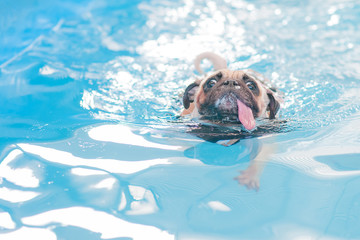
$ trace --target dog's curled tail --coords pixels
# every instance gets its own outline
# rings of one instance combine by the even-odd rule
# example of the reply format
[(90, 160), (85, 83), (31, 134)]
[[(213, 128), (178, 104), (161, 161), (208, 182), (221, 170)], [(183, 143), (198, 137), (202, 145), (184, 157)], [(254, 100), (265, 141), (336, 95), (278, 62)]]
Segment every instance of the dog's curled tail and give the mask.
[(214, 53), (210, 52), (205, 52), (200, 54), (195, 58), (194, 62), (195, 68), (200, 74), (204, 74), (204, 72), (201, 68), (200, 65), (202, 60), (204, 59), (208, 59), (213, 65), (215, 71), (218, 70), (227, 68), (227, 63), (225, 59), (218, 55)]

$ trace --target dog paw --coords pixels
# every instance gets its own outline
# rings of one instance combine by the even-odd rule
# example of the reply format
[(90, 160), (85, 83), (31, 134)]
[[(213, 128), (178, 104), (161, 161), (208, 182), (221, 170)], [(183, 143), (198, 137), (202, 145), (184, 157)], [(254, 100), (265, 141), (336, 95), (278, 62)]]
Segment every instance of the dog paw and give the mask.
[(240, 175), (234, 178), (234, 179), (238, 181), (238, 183), (245, 186), (249, 189), (251, 190), (252, 189), (258, 191), (260, 186), (260, 181), (259, 177), (258, 172), (255, 168), (251, 168), (251, 167), (247, 169), (243, 171), (242, 170)]

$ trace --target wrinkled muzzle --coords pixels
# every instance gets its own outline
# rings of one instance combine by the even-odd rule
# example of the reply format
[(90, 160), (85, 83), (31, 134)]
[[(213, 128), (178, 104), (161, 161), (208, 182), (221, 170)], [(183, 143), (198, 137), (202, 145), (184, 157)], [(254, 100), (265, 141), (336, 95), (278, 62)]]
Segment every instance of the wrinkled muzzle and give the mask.
[(227, 117), (231, 119), (235, 119), (239, 121), (247, 130), (251, 130), (255, 128), (256, 124), (254, 116), (252, 111), (251, 108), (241, 101), (237, 95), (231, 92), (227, 93), (215, 102), (215, 111), (220, 115), (224, 117)]

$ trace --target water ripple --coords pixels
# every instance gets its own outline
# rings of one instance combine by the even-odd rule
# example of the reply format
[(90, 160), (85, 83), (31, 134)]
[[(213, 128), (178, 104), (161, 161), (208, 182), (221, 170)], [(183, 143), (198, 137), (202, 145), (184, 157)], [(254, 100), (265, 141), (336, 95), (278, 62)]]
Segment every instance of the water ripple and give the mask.
[[(360, 8), (355, 1), (280, 1), (181, 0), (115, 1), (39, 1), (31, 8), (26, 1), (0, 2), (0, 45), (5, 46), (0, 55), (0, 146), (8, 146), (1, 152), (0, 173), (0, 238), (23, 239), (31, 235), (38, 239), (55, 239), (144, 238), (163, 239), (215, 238), (228, 239), (251, 238), (276, 239), (307, 238), (356, 238), (359, 234), (359, 167), (360, 53), (358, 27)], [(280, 117), (286, 129), (270, 136), (243, 140), (229, 148), (204, 141), (186, 133), (187, 127), (177, 117), (182, 107), (181, 94), (186, 86), (198, 77), (192, 62), (196, 55), (204, 51), (213, 51), (225, 57), (232, 69), (251, 68), (264, 74), (284, 93), (285, 98)], [(260, 192), (248, 191), (233, 180), (264, 144), (273, 150), (262, 176)], [(211, 70), (210, 64), (204, 61), (203, 68)], [(102, 125), (93, 125), (96, 119)]]
[[(358, 94), (360, 87), (358, 68), (358, 51), (355, 47), (360, 38), (350, 29), (355, 27), (355, 23), (348, 20), (359, 10), (350, 3), (323, 8), (313, 3), (305, 7), (306, 11), (297, 11), (299, 6), (270, 4), (267, 8), (244, 2), (238, 5), (231, 2), (220, 3), (219, 1), (203, 2), (184, 1), (179, 3), (159, 2), (154, 1), (150, 3), (140, 3), (139, 8), (146, 18), (143, 28), (145, 40), (135, 49), (139, 56), (119, 57), (110, 61), (101, 69), (95, 66), (94, 72), (101, 70), (103, 77), (97, 82), (99, 87), (85, 92), (82, 103), (83, 108), (94, 110), (94, 117), (105, 119), (115, 119), (136, 122), (160, 122), (167, 119), (174, 119), (182, 107), (177, 95), (196, 77), (192, 63), (195, 55), (203, 51), (215, 51), (224, 56), (230, 63), (230, 68), (252, 68), (265, 74), (285, 93), (285, 101), (280, 117), (290, 120), (289, 126), (310, 129), (326, 126), (343, 120), (360, 110), (360, 101)], [(346, 19), (335, 17), (347, 11)], [(179, 7), (175, 12), (174, 5)], [(182, 22), (190, 22), (188, 26)], [(340, 57), (331, 57), (336, 54)]]

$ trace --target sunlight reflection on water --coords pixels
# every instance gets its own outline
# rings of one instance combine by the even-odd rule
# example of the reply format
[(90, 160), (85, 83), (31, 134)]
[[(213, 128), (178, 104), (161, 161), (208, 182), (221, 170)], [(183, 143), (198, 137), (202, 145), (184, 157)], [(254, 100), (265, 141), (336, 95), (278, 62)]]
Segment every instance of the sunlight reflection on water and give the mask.
[[(100, 90), (85, 91), (82, 102), (84, 108), (93, 110), (96, 118), (132, 121), (157, 122), (163, 118), (174, 119), (182, 107), (177, 96), (185, 86), (196, 78), (192, 62), (196, 55), (204, 51), (214, 51), (224, 56), (229, 61), (229, 68), (236, 69), (252, 68), (263, 73), (273, 81), (286, 95), (281, 114), (283, 118), (291, 120), (289, 124), (298, 127), (314, 128), (340, 121), (358, 110), (360, 106), (358, 95), (360, 88), (352, 78), (356, 77), (355, 62), (345, 65), (337, 58), (330, 57), (329, 53), (340, 51), (348, 63), (357, 58), (353, 49), (353, 33), (346, 31), (334, 42), (328, 37), (335, 34), (340, 29), (332, 29), (341, 23), (335, 12), (350, 11), (352, 3), (330, 6), (329, 10), (321, 9), (314, 3), (319, 13), (307, 6), (307, 12), (297, 11), (299, 6), (291, 6), (270, 4), (266, 7), (245, 2), (235, 3), (231, 1), (222, 3), (216, 1), (204, 2), (185, 1), (181, 3), (140, 3), (139, 8), (147, 17), (146, 25), (142, 26), (148, 34), (135, 50), (141, 56), (129, 57), (120, 57), (109, 62), (108, 66), (104, 73), (104, 80), (99, 81)], [(320, 53), (316, 43), (328, 44), (328, 49)], [(318, 26), (313, 31), (314, 36), (310, 37), (305, 25), (314, 26)], [(351, 27), (352, 22), (342, 22), (343, 25)], [(348, 72), (354, 63), (354, 72)], [(293, 61), (286, 61), (288, 55)], [(343, 78), (351, 78), (344, 82)], [(351, 87), (354, 91), (346, 91)], [(301, 69), (310, 69), (305, 72)]]
[[(110, 239), (117, 238), (150, 239), (240, 239), (301, 239), (306, 238), (353, 239), (359, 236), (359, 160), (360, 56), (358, 25), (360, 8), (355, 1), (319, 1), (295, 2), (210, 0), (192, 1), (88, 1), (72, 2), (40, 1), (36, 9), (24, 0), (23, 5), (16, 1), (19, 12), (13, 20), (15, 28), (7, 21), (14, 12), (9, 1), (9, 12), (1, 10), (0, 25), (0, 44), (15, 50), (0, 50), (0, 100), (2, 104), (0, 123), (1, 150), (0, 175), (0, 239), (24, 239), (31, 236), (37, 239)], [(280, 118), (287, 120), (288, 131), (251, 139), (244, 139), (230, 147), (210, 143), (187, 133), (188, 127), (177, 118), (182, 107), (181, 93), (197, 76), (192, 61), (202, 51), (213, 51), (225, 57), (231, 69), (251, 68), (266, 75), (286, 95)], [(233, 180), (266, 144), (274, 151), (263, 173), (259, 192), (250, 191)], [(203, 67), (211, 71), (210, 64), (204, 60)], [(53, 7), (59, 11), (49, 14)]]

